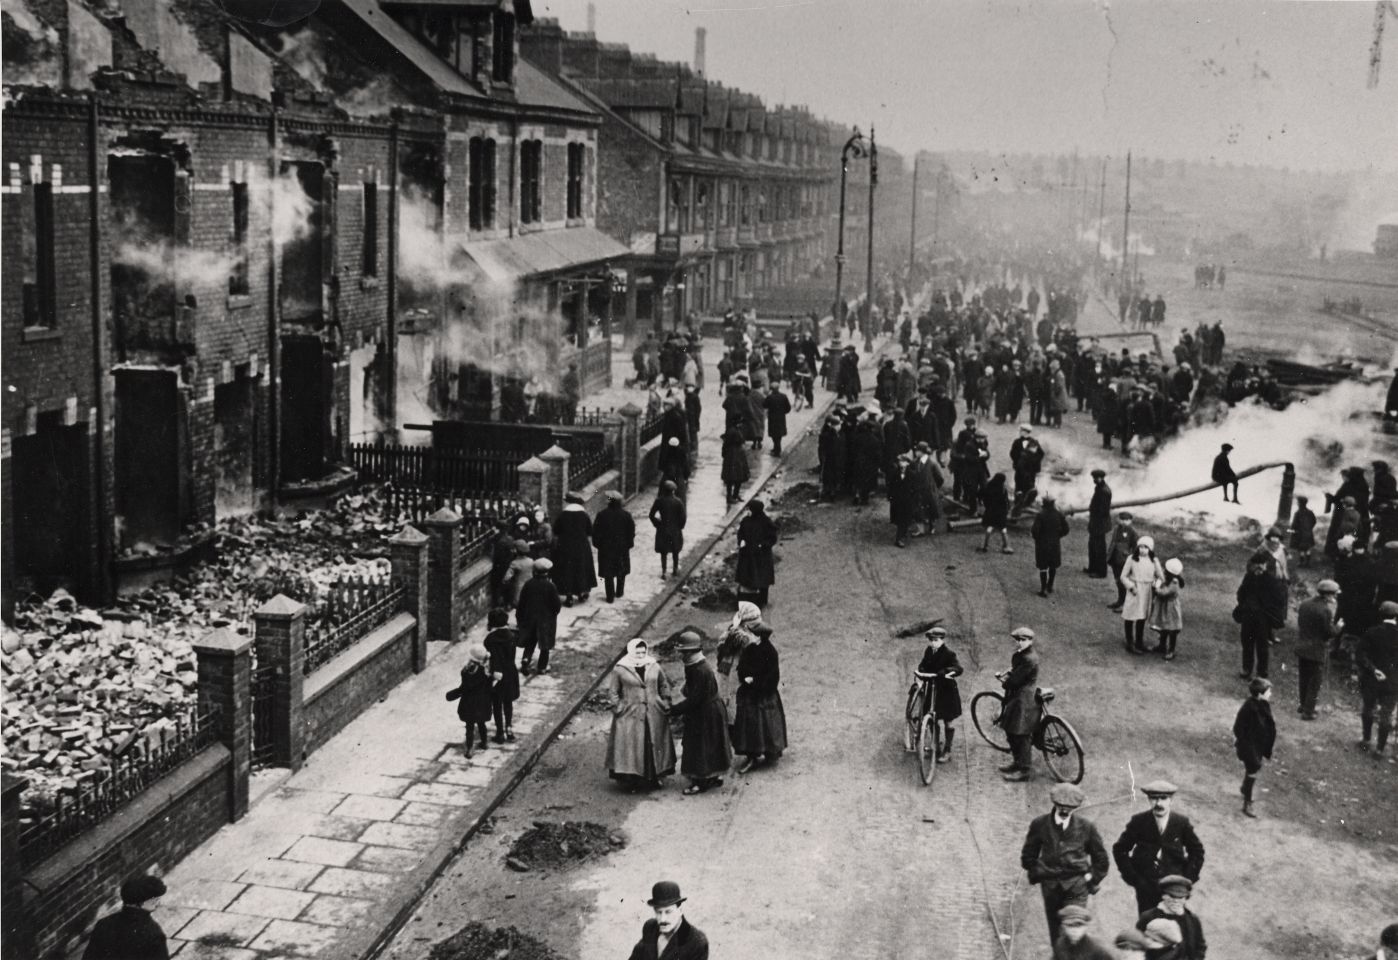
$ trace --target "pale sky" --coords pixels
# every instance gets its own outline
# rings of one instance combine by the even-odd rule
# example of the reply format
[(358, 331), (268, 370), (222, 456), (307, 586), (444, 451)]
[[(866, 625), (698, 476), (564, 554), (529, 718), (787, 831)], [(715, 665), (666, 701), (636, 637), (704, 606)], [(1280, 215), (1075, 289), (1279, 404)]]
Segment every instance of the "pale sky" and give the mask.
[[(707, 27), (707, 73), (713, 79), (760, 94), (767, 103), (800, 102), (833, 120), (878, 126), (879, 139), (910, 155), (918, 148), (1101, 153), (1208, 159), (1307, 169), (1362, 169), (1370, 165), (1398, 173), (1398, 18), (1388, 18), (1379, 86), (1367, 89), (1375, 5), (1367, 0), (1297, 2), (1134, 0), (1042, 0), (1016, 3), (1003, 0), (595, 0), (598, 37), (670, 59), (692, 61), (695, 27)], [(568, 30), (586, 30), (588, 0), (533, 0), (535, 16), (557, 17)]]

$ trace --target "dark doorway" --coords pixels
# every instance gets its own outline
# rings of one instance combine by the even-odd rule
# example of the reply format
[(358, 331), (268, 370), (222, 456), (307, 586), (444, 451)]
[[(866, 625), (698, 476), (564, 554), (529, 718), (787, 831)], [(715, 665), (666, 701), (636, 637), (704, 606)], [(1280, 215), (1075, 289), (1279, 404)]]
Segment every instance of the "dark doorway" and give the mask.
[(284, 162), (281, 169), (287, 191), (282, 201), (290, 207), (290, 214), (284, 218), (288, 225), (281, 249), (279, 300), (283, 321), (310, 324), (318, 327), (322, 320), (323, 283), (324, 167), (318, 162)]
[(35, 435), (14, 438), (12, 450), (14, 516), (7, 521), (13, 524), (16, 570), (21, 600), (28, 589), (46, 596), (60, 585), (81, 596), (91, 592), (92, 546), (89, 525), (90, 512), (89, 443), (87, 425), (63, 426), (61, 412), (40, 415)]
[(115, 375), (116, 416), (115, 421), (115, 493), (122, 548), (144, 543), (157, 546), (174, 544), (182, 525), (180, 469), (181, 431), (177, 378), (170, 370), (116, 370)]
[(108, 166), (112, 236), (111, 275), (113, 311), (120, 348), (144, 348), (164, 344), (172, 331), (175, 313), (176, 169), (173, 159), (156, 155), (109, 156)]
[(256, 505), (253, 468), (257, 437), (255, 393), (255, 379), (241, 377), (229, 383), (216, 387), (214, 402), (214, 437), (216, 484), (216, 512), (219, 517), (250, 512)]
[(282, 341), (281, 374), (282, 406), (282, 481), (298, 482), (325, 476), (330, 441), (330, 402), (333, 380), (333, 365), (323, 348), (321, 340), (315, 337), (285, 337)]

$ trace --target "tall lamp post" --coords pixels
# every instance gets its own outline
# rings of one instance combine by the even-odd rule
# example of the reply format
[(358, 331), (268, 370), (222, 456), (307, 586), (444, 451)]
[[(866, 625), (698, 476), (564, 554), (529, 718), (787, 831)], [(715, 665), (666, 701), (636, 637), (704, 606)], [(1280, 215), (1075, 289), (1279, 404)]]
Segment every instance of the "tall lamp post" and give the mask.
[(875, 189), (877, 185), (877, 153), (874, 128), (871, 123), (869, 158), (870, 162), (869, 183), (867, 252), (866, 275), (866, 301), (863, 316), (864, 353), (871, 353), (873, 348), (873, 320), (872, 316), (874, 284), (873, 266)]
[(836, 286), (834, 308), (834, 318), (837, 330), (845, 322), (845, 313), (842, 295), (843, 281), (843, 270), (846, 259), (844, 251), (844, 234), (846, 209), (846, 185), (848, 165), (851, 156), (864, 157), (863, 137), (857, 127), (842, 149), (838, 235), (836, 259)]

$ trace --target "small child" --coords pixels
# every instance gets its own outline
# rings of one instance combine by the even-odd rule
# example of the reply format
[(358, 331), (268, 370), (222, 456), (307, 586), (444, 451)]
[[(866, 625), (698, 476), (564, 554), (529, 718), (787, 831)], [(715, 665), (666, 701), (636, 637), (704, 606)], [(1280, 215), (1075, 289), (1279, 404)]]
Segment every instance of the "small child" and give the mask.
[(1296, 496), (1297, 507), (1291, 522), (1290, 548), (1298, 555), (1300, 565), (1304, 567), (1310, 565), (1312, 551), (1315, 544), (1314, 530), (1317, 522), (1315, 514), (1308, 508), (1308, 498), (1304, 496)]
[(939, 764), (949, 762), (955, 733), (954, 722), (962, 714), (962, 705), (958, 685), (955, 678), (964, 672), (957, 656), (946, 644), (947, 630), (940, 626), (934, 626), (926, 632), (927, 646), (918, 667), (918, 672), (939, 674), (935, 684), (935, 706), (937, 719), (943, 722), (944, 733), (936, 759)]
[(468, 760), (472, 757), (475, 734), (479, 734), (480, 749), (487, 749), (486, 721), (491, 718), (493, 679), (488, 667), (490, 655), (485, 646), (475, 643), (468, 652), (468, 660), (461, 672), (459, 686), (445, 694), (448, 701), (457, 701), (458, 718), (465, 723), (465, 734), (464, 755)]
[(735, 368), (731, 350), (725, 350), (722, 357), (718, 363), (718, 370), (720, 378), (719, 385), (719, 396), (726, 396), (727, 386), (734, 372)]
[(1154, 596), (1149, 619), (1149, 627), (1159, 634), (1159, 641), (1153, 652), (1160, 652), (1166, 662), (1175, 659), (1177, 638), (1182, 628), (1182, 614), (1181, 593), (1184, 583), (1182, 576), (1183, 564), (1178, 558), (1170, 558), (1164, 565), (1162, 578), (1155, 581), (1152, 588)]

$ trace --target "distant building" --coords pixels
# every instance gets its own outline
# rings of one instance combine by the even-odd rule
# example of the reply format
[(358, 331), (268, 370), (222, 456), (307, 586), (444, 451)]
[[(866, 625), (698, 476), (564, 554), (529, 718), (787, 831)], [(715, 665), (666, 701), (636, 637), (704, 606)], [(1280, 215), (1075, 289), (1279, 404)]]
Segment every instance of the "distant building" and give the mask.
[(1374, 248), (1375, 255), (1382, 258), (1389, 258), (1398, 259), (1398, 223), (1378, 224)]

